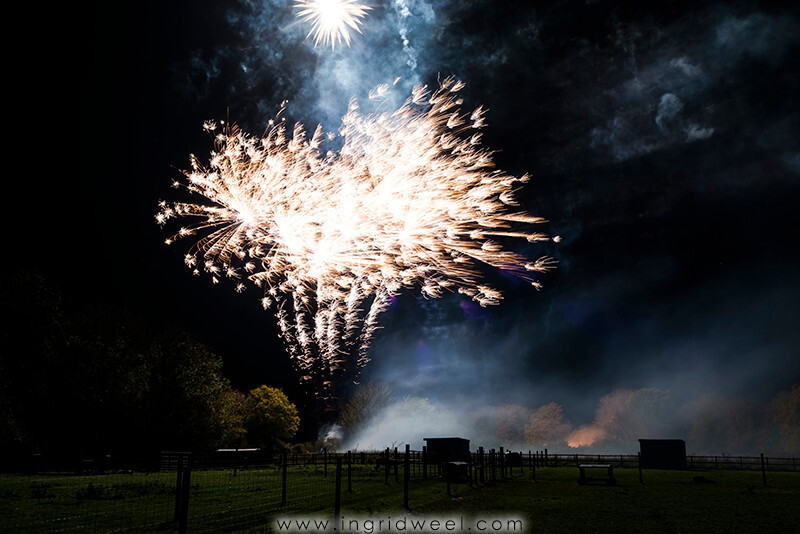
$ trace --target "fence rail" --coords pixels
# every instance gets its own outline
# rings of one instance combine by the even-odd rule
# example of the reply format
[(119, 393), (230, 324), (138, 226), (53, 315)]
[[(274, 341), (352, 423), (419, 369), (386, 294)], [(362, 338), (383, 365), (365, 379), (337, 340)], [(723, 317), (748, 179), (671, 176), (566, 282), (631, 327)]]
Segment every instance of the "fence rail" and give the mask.
[[(634, 468), (638, 467), (638, 455), (602, 454), (598, 455), (580, 454), (552, 454), (541, 451), (533, 454), (533, 460), (523, 453), (523, 459), (526, 463), (530, 461), (537, 462), (537, 465), (555, 467), (595, 462), (623, 468), (627, 467)], [(743, 470), (758, 471), (762, 470), (762, 456), (724, 456), (686, 455), (687, 470)], [(768, 471), (800, 472), (800, 458), (764, 457), (763, 458)]]
[[(548, 467), (568, 466), (594, 462), (612, 465), (621, 468), (638, 468), (638, 454), (594, 454), (552, 453), (545, 451), (521, 451), (501, 448), (495, 449), (495, 454), (499, 454), (501, 449), (506, 456), (517, 455), (525, 467), (534, 462), (537, 466)], [(289, 453), (286, 460), (289, 467), (312, 467), (319, 469), (332, 468), (339, 457), (353, 465), (382, 465), (387, 455), (387, 451), (377, 451), (323, 452), (315, 453)], [(686, 455), (687, 469), (761, 470), (761, 456), (699, 455)], [(800, 472), (800, 458), (772, 457), (763, 456), (764, 460), (769, 470), (778, 471)], [(410, 462), (413, 477), (422, 476), (425, 459), (425, 450), (411, 450)], [(194, 460), (193, 465), (206, 468), (231, 467), (247, 467), (247, 462), (227, 462), (210, 459)], [(280, 464), (282, 460), (280, 455), (265, 457), (260, 457), (252, 461), (252, 465)], [(391, 448), (388, 454), (390, 465), (394, 462), (401, 462), (404, 452), (397, 448)], [(476, 450), (472, 453), (474, 459), (480, 453)]]

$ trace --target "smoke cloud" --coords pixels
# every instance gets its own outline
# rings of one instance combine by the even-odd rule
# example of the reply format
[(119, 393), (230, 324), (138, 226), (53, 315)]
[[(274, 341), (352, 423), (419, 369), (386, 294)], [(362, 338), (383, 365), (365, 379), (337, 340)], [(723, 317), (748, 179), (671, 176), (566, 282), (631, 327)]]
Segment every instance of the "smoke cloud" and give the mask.
[[(630, 453), (638, 449), (638, 438), (685, 438), (690, 454), (750, 454), (765, 450), (773, 454), (792, 454), (800, 444), (792, 430), (775, 422), (781, 414), (800, 413), (793, 356), (797, 336), (788, 326), (799, 309), (789, 301), (796, 289), (778, 286), (763, 294), (744, 291), (735, 298), (725, 293), (725, 280), (715, 289), (659, 307), (647, 302), (610, 303), (610, 295), (635, 294), (639, 288), (624, 289), (608, 279), (595, 294), (581, 290), (548, 295), (547, 303), (525, 312), (516, 301), (508, 303), (515, 313), (481, 309), (480, 316), (454, 298), (432, 301), (401, 298), (375, 348), (375, 358), (364, 378), (390, 384), (396, 400), (375, 413), (363, 431), (344, 435), (343, 448), (407, 443), (421, 448), (424, 437), (454, 435), (469, 438), (475, 446), (528, 450), (546, 448), (558, 452)], [(781, 368), (789, 370), (781, 380)], [(767, 310), (782, 310), (778, 316)]]

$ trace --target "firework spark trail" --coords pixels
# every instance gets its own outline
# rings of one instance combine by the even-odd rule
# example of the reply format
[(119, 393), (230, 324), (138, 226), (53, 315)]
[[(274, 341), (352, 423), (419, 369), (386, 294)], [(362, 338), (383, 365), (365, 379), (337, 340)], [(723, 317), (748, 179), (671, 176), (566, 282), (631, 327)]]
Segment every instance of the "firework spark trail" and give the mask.
[[(324, 135), (319, 126), (310, 138), (298, 123), (289, 138), (284, 119), (273, 120), (262, 138), (251, 137), (228, 125), (216, 137), (208, 167), (192, 156), (186, 189), (205, 198), (209, 203), (162, 202), (156, 218), (160, 225), (175, 217), (197, 218), (166, 241), (203, 233), (184, 257), (196, 274), (205, 269), (216, 284), (221, 278), (231, 278), (240, 292), (246, 279), (263, 289), (263, 306), (275, 306), (278, 322), (293, 359), (306, 380), (315, 384), (321, 397), (331, 395), (335, 377), (355, 377), (368, 360), (368, 347), (391, 296), (406, 288), (418, 288), (426, 298), (454, 291), (467, 295), (483, 306), (499, 303), (502, 294), (482, 281), (481, 265), (505, 269), (540, 287), (533, 273), (546, 271), (554, 262), (546, 257), (533, 261), (503, 248), (500, 240), (525, 239), (533, 243), (550, 239), (530, 227), (544, 220), (515, 210), (514, 188), (528, 177), (515, 178), (493, 168), (491, 153), (479, 146), (484, 109), (463, 115), (457, 93), (464, 84), (447, 78), (435, 92), (419, 86), (398, 110), (364, 115), (353, 100), (341, 124), (342, 147), (338, 152), (320, 153)], [(383, 85), (371, 96), (382, 99), (388, 89)], [(206, 130), (216, 131), (216, 124), (206, 123)]]
[(296, 16), (305, 22), (312, 22), (312, 27), (308, 36), (314, 35), (314, 43), (315, 47), (320, 44), (325, 45), (330, 44), (332, 49), (343, 40), (349, 47), (350, 43), (350, 29), (361, 33), (359, 26), (361, 20), (371, 8), (363, 5), (355, 0), (295, 0), (295, 8), (299, 10)]

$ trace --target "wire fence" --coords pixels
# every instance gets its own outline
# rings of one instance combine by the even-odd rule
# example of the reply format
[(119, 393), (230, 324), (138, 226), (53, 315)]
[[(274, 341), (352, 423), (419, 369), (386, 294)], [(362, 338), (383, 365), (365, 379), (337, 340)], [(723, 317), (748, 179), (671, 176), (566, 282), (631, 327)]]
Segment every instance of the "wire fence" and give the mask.
[[(759, 456), (734, 456), (726, 455), (716, 456), (686, 455), (686, 462), (687, 470), (721, 470), (762, 471), (762, 459), (765, 469), (772, 472), (800, 472), (800, 459)], [(615, 467), (626, 468), (637, 468), (639, 459), (637, 454), (619, 455), (605, 454), (596, 455), (582, 454), (548, 454), (546, 450), (531, 453), (531, 457), (523, 455), (526, 463), (530, 461), (537, 462), (537, 465), (554, 467), (594, 463), (609, 464)]]
[[(535, 479), (539, 468), (577, 466), (588, 464), (635, 469), (639, 467), (638, 455), (551, 454), (546, 451), (509, 451), (502, 448), (485, 450), (482, 446), (457, 462), (445, 462), (425, 450), (419, 451), (391, 449), (342, 453), (286, 454), (275, 457), (246, 458), (235, 454), (229, 459), (193, 459), (188, 453), (164, 453), (159, 464), (129, 469), (76, 469), (73, 473), (0, 474), (0, 533), (93, 532), (156, 532), (201, 533), (235, 531), (262, 526), (275, 514), (316, 513), (337, 517), (342, 507), (368, 495), (384, 495), (386, 500), (407, 508), (414, 505), (414, 492), (431, 484), (450, 484), (480, 486), (527, 474)], [(689, 470), (725, 470), (762, 471), (766, 485), (766, 473), (776, 471), (800, 471), (797, 458), (758, 457), (686, 456)]]

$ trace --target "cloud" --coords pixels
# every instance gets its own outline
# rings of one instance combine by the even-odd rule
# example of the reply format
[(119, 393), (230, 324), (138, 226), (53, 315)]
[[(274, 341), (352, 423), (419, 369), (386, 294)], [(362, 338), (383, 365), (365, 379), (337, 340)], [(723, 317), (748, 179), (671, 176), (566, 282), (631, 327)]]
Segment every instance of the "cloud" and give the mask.
[[(703, 19), (679, 18), (663, 29), (649, 46), (643, 46), (644, 36), (640, 36), (628, 77), (623, 79), (616, 85), (600, 86), (595, 93), (587, 96), (595, 105), (595, 112), (606, 125), (594, 125), (589, 131), (589, 144), (595, 151), (606, 151), (619, 162), (656, 151), (669, 149), (680, 143), (701, 141), (710, 138), (719, 128), (714, 123), (735, 123), (738, 102), (720, 102), (716, 91), (722, 86), (737, 84), (744, 88), (755, 81), (739, 78), (741, 71), (753, 63), (780, 66), (787, 51), (800, 40), (796, 31), (797, 20), (787, 16), (771, 15), (757, 11), (744, 15), (732, 15), (723, 6), (709, 8)], [(634, 53), (627, 39), (617, 43), (623, 58)], [(641, 118), (655, 115), (656, 130), (652, 129)], [(753, 124), (742, 124), (733, 127), (746, 131)], [(724, 113), (730, 106), (732, 112)], [(653, 113), (653, 101), (657, 102)], [(675, 134), (682, 131), (685, 136)]]
[(658, 107), (657, 114), (654, 121), (662, 132), (667, 132), (669, 128), (667, 124), (676, 118), (676, 117), (684, 107), (683, 102), (675, 95), (671, 93), (665, 93), (661, 98)]
[(744, 16), (726, 15), (715, 25), (713, 43), (717, 53), (721, 54), (721, 60), (730, 62), (737, 61), (751, 57), (777, 64), (783, 59), (783, 55), (789, 44), (797, 41), (796, 22), (788, 17), (774, 16), (759, 12), (755, 12)]
[(800, 152), (795, 152), (793, 153), (788, 153), (783, 156), (782, 160), (784, 164), (787, 169), (794, 173), (800, 174)]
[(702, 127), (694, 123), (691, 123), (683, 129), (686, 134), (686, 142), (691, 142), (699, 140), (708, 139), (714, 132), (714, 128), (706, 127)]
[(703, 75), (703, 69), (700, 67), (691, 63), (687, 57), (683, 56), (671, 59), (669, 65), (674, 68), (678, 69), (683, 75), (690, 79), (699, 78)]
[(657, 147), (657, 142), (641, 135), (639, 129), (633, 126), (630, 121), (623, 117), (617, 116), (608, 121), (604, 127), (595, 127), (590, 134), (590, 148), (597, 150), (608, 150), (616, 160), (621, 161), (653, 152)]

